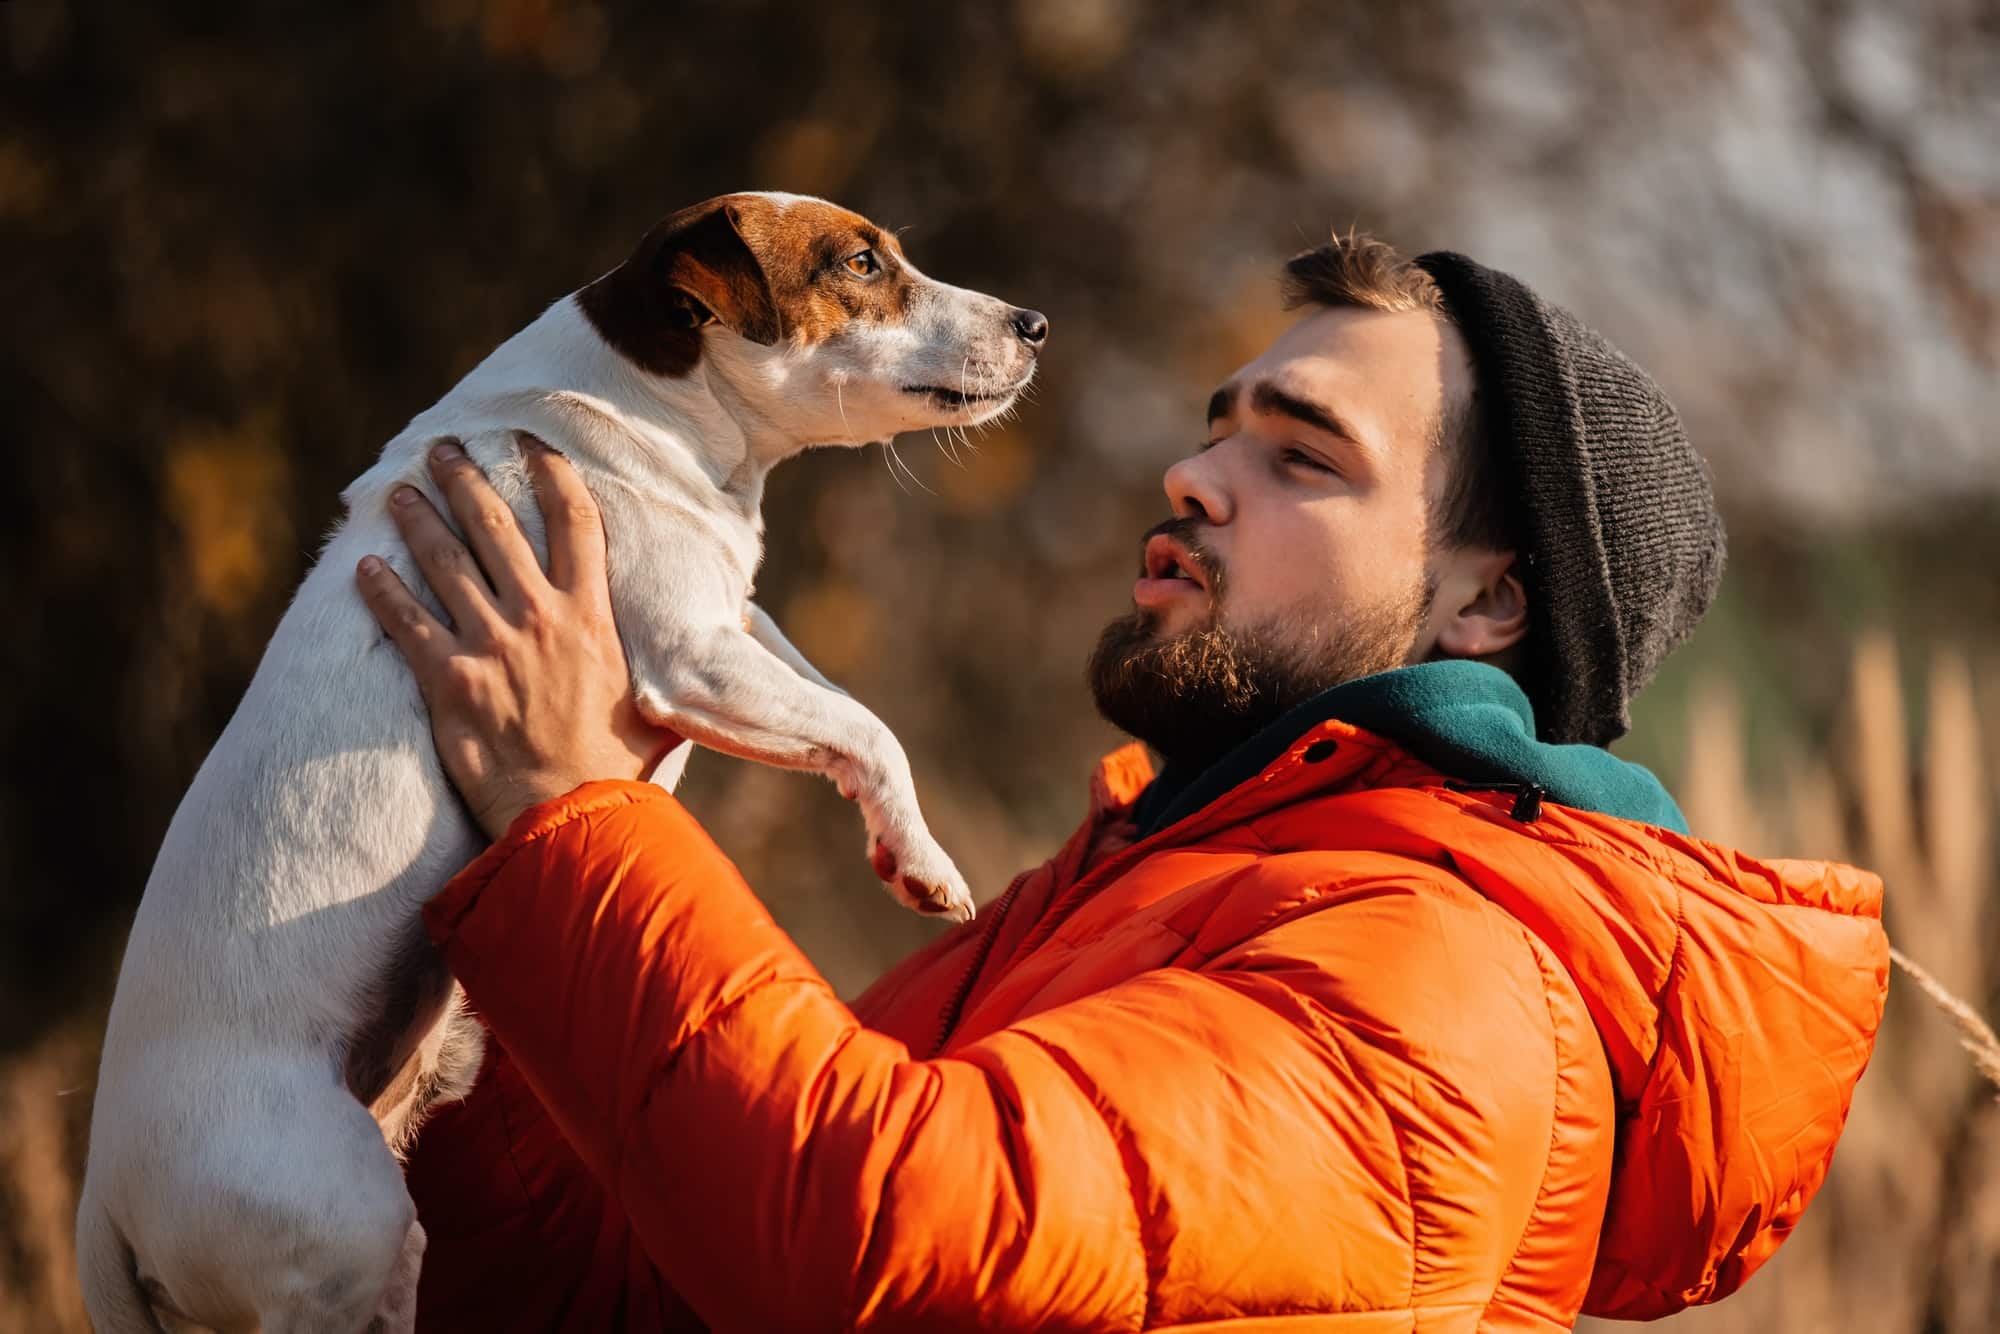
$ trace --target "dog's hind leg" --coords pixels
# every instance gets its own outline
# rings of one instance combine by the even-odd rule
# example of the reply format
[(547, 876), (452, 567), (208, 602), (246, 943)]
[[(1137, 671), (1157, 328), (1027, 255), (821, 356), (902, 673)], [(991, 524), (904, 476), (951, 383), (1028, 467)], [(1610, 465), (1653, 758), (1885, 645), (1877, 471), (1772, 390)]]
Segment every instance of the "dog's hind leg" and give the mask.
[(423, 1242), (400, 1169), (369, 1112), (332, 1078), (333, 1071), (301, 1071), (278, 1084), (267, 1083), (225, 1113), (206, 1136), (198, 1160), (186, 1163), (181, 1198), (190, 1202), (175, 1221), (172, 1263), (154, 1260), (182, 1310), (219, 1328), (256, 1327), (263, 1334), (360, 1334), (378, 1317), (393, 1312), (404, 1330)]
[(137, 1275), (135, 1256), (100, 1203), (87, 1193), (78, 1211), (77, 1259), (78, 1272), (92, 1325), (99, 1334), (166, 1334)]
[(413, 1220), (375, 1315), (366, 1327), (366, 1334), (413, 1334), (416, 1320), (417, 1289), (427, 1237), (420, 1224)]

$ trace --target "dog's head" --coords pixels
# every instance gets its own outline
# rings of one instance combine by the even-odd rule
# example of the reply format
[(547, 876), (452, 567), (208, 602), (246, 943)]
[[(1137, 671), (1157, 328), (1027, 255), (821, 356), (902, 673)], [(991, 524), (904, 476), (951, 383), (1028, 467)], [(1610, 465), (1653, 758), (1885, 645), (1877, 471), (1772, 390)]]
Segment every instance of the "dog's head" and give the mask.
[(814, 443), (867, 443), (910, 429), (979, 423), (1005, 410), (1030, 380), (1048, 327), (1043, 315), (925, 277), (905, 258), (895, 236), (856, 214), (819, 199), (780, 194), (725, 195), (673, 214), (653, 229), (626, 262), (579, 293), (581, 307), (607, 342), (645, 372), (668, 378), (687, 378), (705, 359), (731, 392), (802, 447)]

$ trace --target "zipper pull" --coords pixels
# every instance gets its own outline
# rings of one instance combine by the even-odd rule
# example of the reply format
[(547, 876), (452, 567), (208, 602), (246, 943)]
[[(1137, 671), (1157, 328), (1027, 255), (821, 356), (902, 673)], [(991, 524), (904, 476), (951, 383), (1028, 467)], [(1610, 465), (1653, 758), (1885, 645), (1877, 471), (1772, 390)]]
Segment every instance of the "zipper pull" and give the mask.
[(1530, 782), (1522, 785), (1519, 794), (1510, 811), (1510, 818), (1523, 823), (1533, 823), (1540, 818), (1542, 811), (1542, 801), (1547, 791), (1539, 784)]
[(1470, 783), (1447, 779), (1443, 784), (1446, 790), (1465, 793), (1488, 792), (1515, 793), (1516, 798), (1509, 812), (1510, 818), (1522, 823), (1533, 823), (1541, 817), (1543, 800), (1547, 794), (1546, 788), (1537, 782), (1518, 782)]

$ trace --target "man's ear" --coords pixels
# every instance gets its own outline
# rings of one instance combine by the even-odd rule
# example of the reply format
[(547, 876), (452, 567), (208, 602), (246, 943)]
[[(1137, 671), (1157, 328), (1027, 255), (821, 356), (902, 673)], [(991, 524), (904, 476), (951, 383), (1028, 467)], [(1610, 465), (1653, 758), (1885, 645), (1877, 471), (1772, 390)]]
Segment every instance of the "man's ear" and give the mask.
[(1433, 603), (1434, 656), (1476, 659), (1493, 657), (1519, 644), (1528, 631), (1527, 595), (1514, 553), (1467, 547), (1452, 554), (1440, 575)]
[(668, 304), (673, 318), (692, 330), (717, 321), (751, 342), (770, 346), (783, 335), (767, 275), (740, 233), (735, 204), (722, 204), (699, 212), (678, 225), (668, 224), (655, 257), (655, 273), (668, 290)]

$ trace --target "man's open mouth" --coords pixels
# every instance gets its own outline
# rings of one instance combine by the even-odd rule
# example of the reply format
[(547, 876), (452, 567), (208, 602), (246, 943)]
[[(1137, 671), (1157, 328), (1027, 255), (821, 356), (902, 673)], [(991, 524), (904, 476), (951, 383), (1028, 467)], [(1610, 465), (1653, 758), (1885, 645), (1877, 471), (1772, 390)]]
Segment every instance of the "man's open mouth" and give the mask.
[(1198, 563), (1186, 547), (1167, 534), (1155, 534), (1146, 544), (1143, 554), (1143, 578), (1165, 580), (1183, 580), (1206, 591), (1208, 584)]

